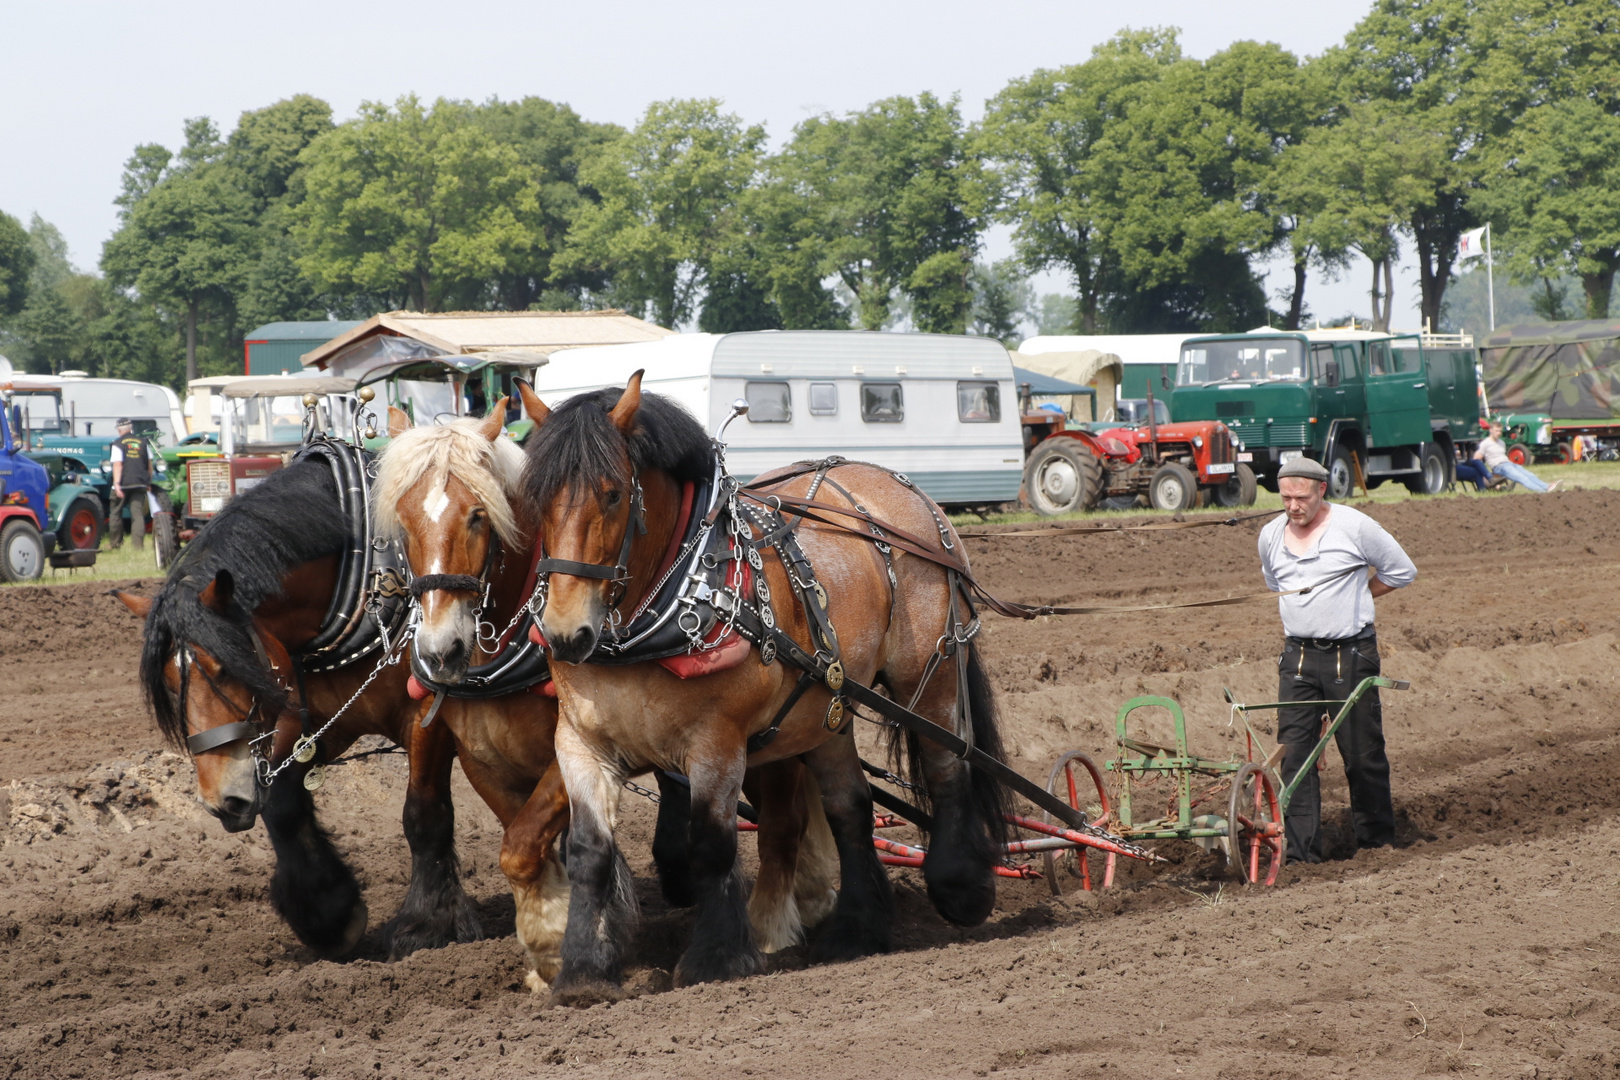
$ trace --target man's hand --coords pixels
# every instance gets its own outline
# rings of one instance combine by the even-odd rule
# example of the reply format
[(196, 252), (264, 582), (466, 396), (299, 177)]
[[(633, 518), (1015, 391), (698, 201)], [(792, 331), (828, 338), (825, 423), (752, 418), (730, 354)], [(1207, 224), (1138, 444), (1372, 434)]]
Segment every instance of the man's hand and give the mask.
[(122, 487), (116, 484), (112, 488), (113, 493), (117, 496), (121, 498), (123, 494)]

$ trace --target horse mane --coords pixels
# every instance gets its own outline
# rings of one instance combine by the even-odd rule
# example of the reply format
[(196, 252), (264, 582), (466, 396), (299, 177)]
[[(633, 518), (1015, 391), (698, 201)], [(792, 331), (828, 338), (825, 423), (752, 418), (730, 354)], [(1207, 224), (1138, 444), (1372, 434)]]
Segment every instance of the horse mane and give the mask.
[(452, 474), (467, 486), (488, 515), (493, 530), (511, 548), (525, 547), (510, 495), (517, 490), (524, 465), (523, 451), (504, 434), (491, 441), (479, 429), (482, 421), (465, 417), (446, 425), (411, 428), (396, 436), (381, 455), (376, 490), (374, 521), (381, 535), (397, 536), (404, 530), (396, 509), (406, 493), (426, 475), (432, 478), (432, 491), (442, 491)]
[(672, 398), (643, 391), (633, 430), (627, 440), (608, 418), (623, 390), (608, 388), (570, 398), (552, 410), (547, 420), (528, 440), (524, 488), (531, 505), (537, 509), (547, 506), (562, 492), (578, 492), (592, 479), (607, 478), (624, 485), (630, 480), (623, 467), (624, 451), (637, 472), (664, 471), (680, 482), (706, 480), (713, 474), (715, 455), (712, 442), (697, 420)]
[[(348, 541), (349, 527), (339, 508), (335, 481), (328, 465), (316, 460), (302, 460), (270, 475), (259, 484), (231, 499), (199, 532), (177, 557), (145, 621), (139, 677), (149, 708), (166, 738), (183, 744), (186, 722), (177, 700), (169, 693), (164, 672), (182, 646), (192, 644), (208, 652), (221, 666), (224, 676), (242, 683), (271, 714), (285, 705), (286, 692), (261, 661), (249, 632), (252, 611), (281, 591), (284, 575), (301, 564), (342, 551)], [(230, 603), (223, 615), (202, 604), (200, 595), (225, 570), (231, 583)], [(188, 665), (181, 666), (183, 696)]]

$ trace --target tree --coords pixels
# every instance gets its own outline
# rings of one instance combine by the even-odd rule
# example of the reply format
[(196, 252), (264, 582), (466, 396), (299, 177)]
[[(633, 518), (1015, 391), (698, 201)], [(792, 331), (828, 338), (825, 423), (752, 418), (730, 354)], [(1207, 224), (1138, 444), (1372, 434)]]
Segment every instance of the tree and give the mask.
[(734, 238), (744, 231), (740, 201), (758, 169), (766, 133), (761, 126), (745, 126), (738, 116), (722, 112), (718, 98), (655, 102), (628, 136), (606, 146), (581, 168), (581, 180), (600, 194), (601, 202), (582, 204), (553, 270), (553, 281), (593, 271), (612, 277), (610, 296), (615, 303), (650, 313), (653, 322), (672, 328), (689, 321), (697, 311), (706, 287), (722, 283), (715, 265)]
[(499, 306), (512, 310), (555, 308), (559, 303), (574, 310), (586, 294), (605, 291), (609, 278), (598, 268), (581, 268), (565, 273), (554, 273), (553, 260), (585, 207), (600, 202), (600, 194), (580, 175), (584, 165), (626, 134), (618, 125), (587, 122), (568, 106), (532, 96), (514, 102), (490, 101), (474, 109), (472, 119), (501, 144), (513, 148), (538, 185), (539, 219), (528, 250), (519, 256), (510, 270), (500, 275), (495, 286)]
[(537, 184), (512, 147), (501, 145), (473, 119), (470, 105), (440, 99), (428, 110), (413, 96), (405, 96), (391, 108), (379, 103), (363, 103), (358, 118), (316, 138), (298, 157), (303, 197), (292, 209), (292, 234), (301, 251), (296, 264), (318, 288), (341, 294), (370, 293), (426, 311), (440, 310), (447, 302), (467, 306), (487, 304), (492, 280), (513, 270), (532, 247), (538, 223)]
[(17, 219), (0, 211), (0, 316), (17, 314), (23, 309), (28, 297), (30, 280), (36, 259), (29, 234)]
[(926, 92), (915, 99), (895, 96), (843, 117), (819, 116), (800, 123), (784, 151), (769, 163), (770, 184), (782, 241), (795, 247), (794, 272), (823, 278), (835, 274), (855, 297), (860, 326), (879, 329), (888, 321), (891, 298), (902, 293), (909, 298), (915, 328), (927, 332), (960, 333), (965, 329), (973, 301), (969, 276), (985, 220), (985, 192), (955, 98), (944, 102)]
[(996, 338), (1009, 348), (1014, 347), (1024, 322), (1036, 320), (1034, 290), (1022, 273), (1017, 259), (1005, 259), (989, 265), (978, 263), (974, 265), (971, 280), (973, 295), (972, 319), (968, 331), (977, 335)]
[(1547, 310), (1558, 310), (1549, 279), (1562, 272), (1578, 275), (1584, 292), (1586, 318), (1607, 318), (1616, 270), (1620, 268), (1620, 118), (1586, 98), (1573, 98), (1531, 108), (1497, 151), (1502, 165), (1475, 200), (1480, 212), (1505, 223), (1498, 250), (1505, 254), (1507, 267), (1518, 281), (1546, 281)]
[[(223, 149), (213, 126), (205, 118), (188, 122), (186, 143), (175, 161), (151, 146), (139, 148), (126, 166), (121, 227), (103, 248), (102, 267), (113, 285), (135, 289), (148, 303), (169, 304), (185, 313), (186, 381), (198, 377), (197, 330), (204, 303), (228, 304), (241, 279), (245, 245), (253, 226), (252, 204), (220, 157)], [(165, 164), (155, 175), (152, 169), (159, 160)]]

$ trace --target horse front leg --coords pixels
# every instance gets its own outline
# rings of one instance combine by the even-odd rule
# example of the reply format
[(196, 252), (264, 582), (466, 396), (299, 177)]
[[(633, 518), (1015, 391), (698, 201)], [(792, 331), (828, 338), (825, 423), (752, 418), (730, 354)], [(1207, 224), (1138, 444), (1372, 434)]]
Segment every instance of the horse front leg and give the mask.
[(736, 814), (745, 767), (743, 747), (739, 745), (689, 753), (687, 769), (691, 785), (691, 808), (688, 846), (690, 871), (696, 903), (696, 918), (690, 945), (677, 964), (674, 975), (676, 986), (732, 979), (760, 973), (764, 967), (763, 957), (755, 943), (747, 912), (746, 895), (736, 858), (737, 844)]
[(368, 913), (356, 878), (316, 820), (312, 794), (302, 784), (309, 766), (295, 765), (281, 771), (265, 794), (262, 815), (277, 859), (270, 892), (271, 906), (288, 924), (300, 941), (326, 958), (347, 954), (366, 932)]
[(570, 818), (567, 869), (570, 886), (567, 920), (558, 973), (552, 984), (553, 1000), (559, 1004), (586, 1005), (623, 998), (621, 959), (639, 914), (632, 875), (613, 838), (616, 813), (624, 776), (622, 767), (606, 755), (600, 755), (581, 738), (565, 709), (559, 722), (556, 741), (557, 760), (568, 795)]
[(657, 769), (655, 775), (660, 793), (652, 853), (663, 897), (671, 907), (690, 907), (695, 899), (687, 848), (691, 807), (690, 789), (687, 782)]
[(424, 729), (408, 718), (407, 746), (410, 771), (403, 812), (403, 829), (412, 855), (411, 884), (394, 920), (390, 944), (390, 959), (397, 960), (420, 949), (440, 947), (451, 942), (471, 942), (484, 937), (474, 904), (464, 891), (454, 840), (454, 812), (450, 784), (456, 744), (447, 723), (441, 722)]
[(516, 911), (516, 931), (532, 968), (524, 981), (533, 993), (542, 993), (557, 976), (561, 962), (560, 950), (569, 915), (569, 879), (553, 847), (569, 820), (569, 803), (559, 767), (553, 762), (518, 815), (506, 827), (499, 861), (512, 889)]
[(821, 800), (840, 861), (840, 885), (835, 908), (811, 948), (811, 961), (820, 963), (846, 961), (873, 954), (889, 952), (892, 947), (893, 895), (891, 885), (872, 845), (873, 804), (870, 788), (860, 767), (852, 736), (847, 732), (824, 743), (804, 756), (819, 786)]

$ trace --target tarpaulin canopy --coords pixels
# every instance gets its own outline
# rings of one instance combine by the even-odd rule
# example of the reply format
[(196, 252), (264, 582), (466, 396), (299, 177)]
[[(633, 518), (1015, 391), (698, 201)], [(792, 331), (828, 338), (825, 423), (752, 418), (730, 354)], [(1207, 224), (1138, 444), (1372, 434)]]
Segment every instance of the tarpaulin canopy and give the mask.
[(1031, 393), (1037, 395), (1096, 394), (1093, 388), (1021, 367), (1013, 367), (1015, 385), (1021, 389), (1027, 385)]
[(1481, 342), (1480, 354), (1486, 392), (1493, 413), (1544, 412), (1559, 420), (1597, 420), (1620, 419), (1620, 318), (1546, 323), (1522, 323), (1500, 328)]

